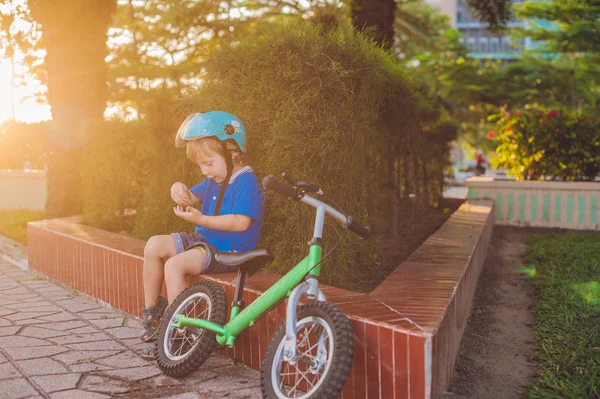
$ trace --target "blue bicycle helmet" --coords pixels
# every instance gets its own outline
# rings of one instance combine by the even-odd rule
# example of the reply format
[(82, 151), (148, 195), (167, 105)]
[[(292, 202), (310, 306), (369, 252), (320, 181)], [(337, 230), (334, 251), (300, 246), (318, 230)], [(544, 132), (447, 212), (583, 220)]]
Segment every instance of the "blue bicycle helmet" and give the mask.
[(187, 141), (195, 140), (206, 137), (215, 137), (222, 141), (230, 139), (234, 140), (237, 144), (242, 152), (246, 154), (246, 131), (242, 121), (235, 116), (229, 113), (220, 111), (213, 111), (204, 113), (194, 113), (188, 116), (179, 129), (176, 136), (176, 147), (184, 147)]

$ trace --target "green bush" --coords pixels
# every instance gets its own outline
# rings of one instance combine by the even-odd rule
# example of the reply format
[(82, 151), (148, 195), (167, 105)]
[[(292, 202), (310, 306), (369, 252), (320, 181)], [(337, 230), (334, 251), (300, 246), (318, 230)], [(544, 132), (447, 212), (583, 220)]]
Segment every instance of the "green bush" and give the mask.
[[(135, 223), (131, 230), (140, 238), (173, 231), (192, 230), (190, 226), (173, 215), (169, 189), (173, 182), (181, 181), (191, 186), (203, 179), (197, 166), (185, 159), (185, 150), (174, 148), (174, 137), (179, 125), (189, 113), (225, 109), (244, 120), (249, 136), (250, 163), (260, 178), (268, 174), (278, 175), (283, 171), (320, 185), (351, 215), (366, 224), (373, 224), (373, 211), (381, 197), (380, 187), (387, 179), (383, 172), (390, 143), (401, 143), (399, 150), (412, 155), (410, 179), (415, 180), (442, 170), (441, 162), (428, 164), (421, 155), (432, 148), (426, 140), (436, 132), (449, 130), (436, 124), (437, 112), (390, 55), (346, 25), (329, 31), (308, 22), (294, 22), (289, 24), (266, 27), (239, 42), (226, 44), (210, 55), (199, 91), (177, 101), (158, 96), (144, 108), (142, 121), (99, 129), (90, 142), (87, 171), (103, 171), (97, 181), (86, 180), (86, 217), (90, 224), (118, 225), (117, 220), (126, 208), (135, 208)], [(305, 255), (307, 239), (312, 236), (314, 209), (268, 193), (266, 204), (266, 220), (260, 245), (274, 250), (276, 260), (270, 269), (283, 272)], [(372, 260), (377, 257), (374, 241), (363, 242), (350, 234), (341, 247), (324, 266), (324, 282), (356, 289), (362, 282), (352, 280), (352, 269), (374, 267)], [(341, 230), (330, 222), (326, 228), (328, 249), (336, 242)], [(429, 133), (423, 134), (422, 126), (430, 122)], [(430, 158), (441, 158), (439, 151)], [(121, 147), (111, 151), (106, 146)], [(131, 199), (124, 196), (131, 189)]]
[(488, 133), (488, 137), (497, 143), (495, 163), (509, 169), (518, 180), (558, 179), (563, 180), (593, 180), (600, 172), (600, 123), (598, 118), (590, 118), (577, 114), (566, 114), (560, 111), (531, 108), (511, 115), (507, 114), (499, 118), (496, 130)]

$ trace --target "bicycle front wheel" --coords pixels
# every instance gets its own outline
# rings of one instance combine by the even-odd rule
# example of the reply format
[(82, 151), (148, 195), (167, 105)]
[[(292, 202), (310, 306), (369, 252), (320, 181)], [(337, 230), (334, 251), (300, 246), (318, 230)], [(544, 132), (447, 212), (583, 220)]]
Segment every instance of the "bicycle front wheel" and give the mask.
[(261, 372), (261, 385), (263, 397), (283, 399), (292, 398), (333, 398), (338, 397), (349, 375), (353, 361), (353, 333), (349, 321), (341, 309), (331, 302), (312, 302), (299, 308), (296, 326), (296, 341), (297, 355), (292, 358), (285, 357), (285, 321), (280, 325), (271, 340), (266, 351)]
[(208, 359), (217, 347), (216, 334), (200, 328), (192, 327), (184, 327), (178, 328), (173, 326), (173, 318), (178, 315), (194, 318), (205, 319), (221, 325), (225, 324), (227, 313), (226, 298), (223, 288), (214, 282), (203, 280), (189, 287), (179, 295), (167, 310), (161, 321), (155, 351), (159, 368), (166, 374), (173, 377), (184, 377), (197, 369)]

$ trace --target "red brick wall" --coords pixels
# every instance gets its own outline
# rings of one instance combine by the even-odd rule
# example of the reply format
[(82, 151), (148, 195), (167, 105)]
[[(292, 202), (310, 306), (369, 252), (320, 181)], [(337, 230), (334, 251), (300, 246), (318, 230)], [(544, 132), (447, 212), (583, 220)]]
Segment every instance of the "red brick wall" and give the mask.
[[(353, 370), (341, 398), (436, 398), (449, 384), (460, 339), (467, 320), (475, 287), (490, 239), (493, 220), (493, 202), (485, 201), (479, 206), (465, 204), (433, 235), (403, 263), (371, 294), (362, 294), (327, 286), (321, 286), (326, 297), (341, 307), (349, 317), (355, 334), (355, 357)], [(143, 306), (142, 267), (144, 242), (79, 224), (72, 218), (28, 223), (28, 237), (29, 267), (65, 284), (139, 317)], [(233, 348), (223, 348), (220, 352), (258, 370), (269, 339), (286, 314), (284, 303), (239, 336)], [(248, 305), (280, 277), (272, 273), (258, 272), (246, 282), (243, 301)], [(233, 299), (235, 272), (207, 276), (223, 286), (230, 303)]]

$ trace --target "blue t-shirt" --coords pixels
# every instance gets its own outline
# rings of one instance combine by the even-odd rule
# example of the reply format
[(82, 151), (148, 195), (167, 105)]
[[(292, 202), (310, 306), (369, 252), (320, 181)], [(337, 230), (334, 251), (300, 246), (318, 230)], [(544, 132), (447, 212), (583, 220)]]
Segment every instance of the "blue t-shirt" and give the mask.
[[(264, 192), (252, 168), (246, 166), (232, 175), (222, 201), (220, 215), (237, 214), (247, 216), (252, 219), (250, 226), (246, 231), (240, 232), (221, 231), (197, 225), (194, 232), (202, 236), (206, 241), (213, 245), (220, 251), (235, 251), (239, 252), (252, 250), (257, 246), (264, 220), (264, 211), (262, 205), (264, 198)], [(206, 179), (202, 182), (191, 188), (190, 192), (202, 201), (201, 213), (208, 216), (214, 216), (221, 185), (210, 179)]]

